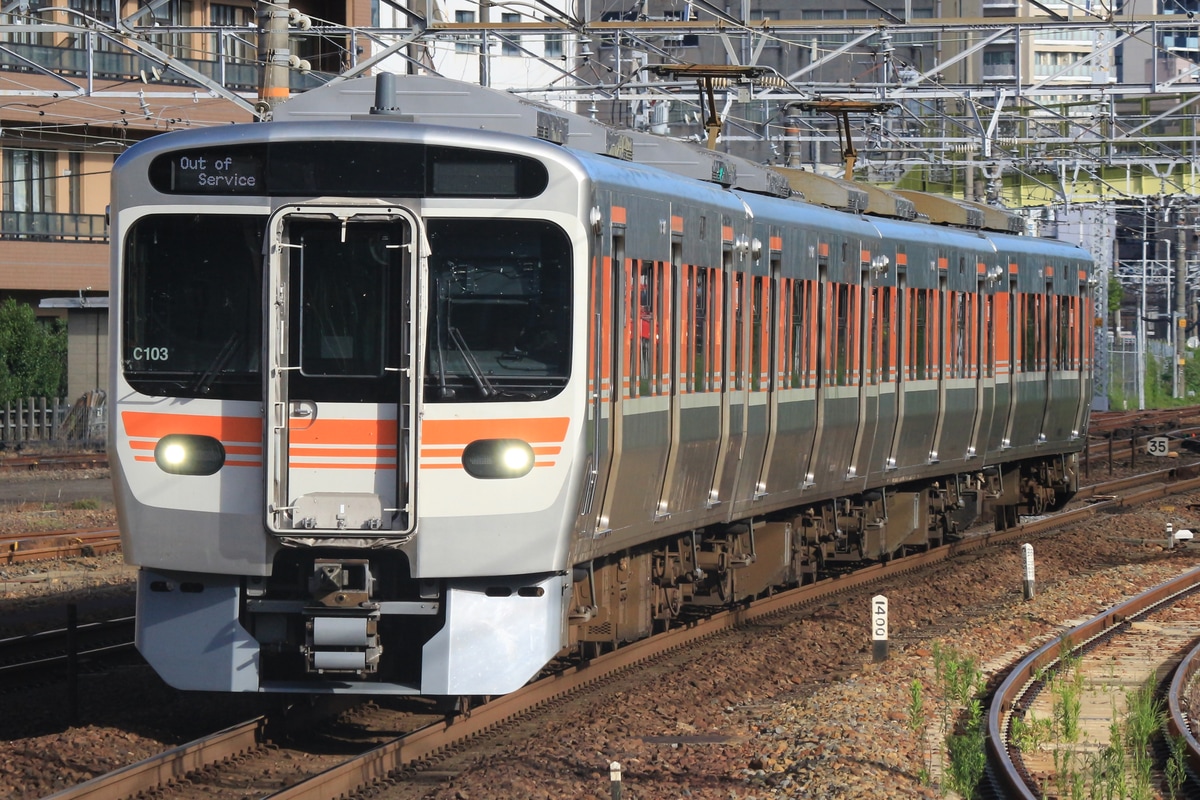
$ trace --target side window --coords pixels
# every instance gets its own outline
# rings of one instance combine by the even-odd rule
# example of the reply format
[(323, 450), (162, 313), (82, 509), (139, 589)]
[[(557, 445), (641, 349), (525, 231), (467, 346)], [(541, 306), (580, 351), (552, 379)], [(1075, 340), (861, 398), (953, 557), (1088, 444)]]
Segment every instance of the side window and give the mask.
[(928, 378), (928, 366), (927, 349), (929, 342), (929, 320), (928, 295), (925, 289), (913, 289), (912, 291), (914, 301), (913, 318), (913, 340), (911, 344), (911, 374), (914, 379), (921, 380)]

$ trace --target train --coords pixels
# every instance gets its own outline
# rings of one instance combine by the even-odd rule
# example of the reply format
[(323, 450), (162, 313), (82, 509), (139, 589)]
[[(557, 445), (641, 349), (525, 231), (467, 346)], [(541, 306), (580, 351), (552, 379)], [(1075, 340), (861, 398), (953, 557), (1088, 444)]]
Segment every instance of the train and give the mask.
[(342, 81), (292, 98), (267, 121), (167, 133), (129, 147), (112, 168), (110, 461), (125, 560), (137, 566), (136, 641), (141, 654), (170, 686), (196, 691), (480, 697), (514, 692), (561, 655), (590, 658), (677, 624), (698, 608), (732, 606), (776, 589), (944, 544), (978, 519), (1001, 528), (1065, 503), (1076, 490), (1092, 391), (1093, 259), (1078, 246), (1024, 234), (1018, 217), (972, 203), (878, 189), (629, 130), (500, 91), (429, 76), (375, 76)]

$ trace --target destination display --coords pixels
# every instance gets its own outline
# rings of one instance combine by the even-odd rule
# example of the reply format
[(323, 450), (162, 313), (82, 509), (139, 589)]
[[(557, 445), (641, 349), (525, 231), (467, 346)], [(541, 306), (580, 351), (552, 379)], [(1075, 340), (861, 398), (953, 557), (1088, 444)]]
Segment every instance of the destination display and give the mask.
[(525, 198), (538, 196), (549, 185), (546, 167), (536, 159), (514, 154), (400, 142), (328, 140), (239, 144), (180, 150), (158, 156), (149, 167), (149, 180), (156, 190), (169, 194), (311, 197), (315, 196)]
[(171, 171), (171, 186), (176, 191), (186, 193), (239, 193), (256, 194), (261, 191), (263, 162), (252, 154), (227, 154), (218, 150), (212, 153), (194, 152), (181, 153), (174, 156)]

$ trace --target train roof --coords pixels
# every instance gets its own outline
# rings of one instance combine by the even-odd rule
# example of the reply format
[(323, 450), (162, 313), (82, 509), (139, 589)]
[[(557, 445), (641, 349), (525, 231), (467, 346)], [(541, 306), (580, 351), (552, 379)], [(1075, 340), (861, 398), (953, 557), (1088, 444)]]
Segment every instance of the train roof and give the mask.
[(550, 141), (576, 151), (594, 153), (658, 168), (693, 179), (747, 192), (799, 199), (839, 210), (905, 220), (919, 220), (961, 227), (1019, 234), (1024, 224), (1019, 216), (983, 205), (913, 192), (895, 192), (792, 168), (773, 167), (652, 133), (613, 128), (599, 121), (511, 93), (436, 76), (380, 74), (333, 83), (293, 97), (276, 108), (272, 117), (278, 121), (343, 120), (388, 117), (424, 124), (503, 132)]
[[(398, 117), (415, 123), (511, 133), (552, 142), (580, 151), (602, 154), (733, 188), (783, 196), (790, 195), (790, 186), (778, 172), (749, 161), (662, 136), (613, 128), (598, 121), (506, 92), (434, 76), (393, 76), (387, 75), (363, 77), (339, 82), (295, 96), (274, 110), (273, 120), (284, 121), (355, 119), (370, 117)], [(392, 87), (389, 106), (378, 107), (377, 80), (383, 80)]]

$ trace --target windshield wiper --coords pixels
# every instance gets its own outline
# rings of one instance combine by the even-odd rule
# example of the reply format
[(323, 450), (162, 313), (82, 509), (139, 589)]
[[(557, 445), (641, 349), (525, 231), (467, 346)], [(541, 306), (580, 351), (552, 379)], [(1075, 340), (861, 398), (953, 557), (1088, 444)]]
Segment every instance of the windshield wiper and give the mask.
[(447, 325), (447, 331), (452, 341), (462, 354), (468, 368), (481, 393), (485, 397), (491, 397), (496, 395), (497, 391), (483, 372), (476, 359), (457, 328)]
[(202, 395), (207, 394), (213, 382), (230, 360), (241, 342), (241, 334), (235, 330), (228, 338), (206, 371), (200, 375), (190, 388), (191, 393)]

